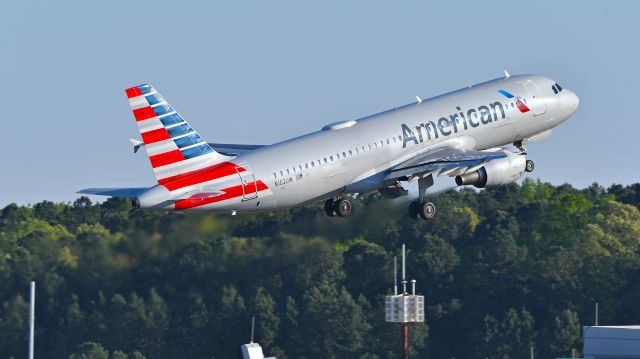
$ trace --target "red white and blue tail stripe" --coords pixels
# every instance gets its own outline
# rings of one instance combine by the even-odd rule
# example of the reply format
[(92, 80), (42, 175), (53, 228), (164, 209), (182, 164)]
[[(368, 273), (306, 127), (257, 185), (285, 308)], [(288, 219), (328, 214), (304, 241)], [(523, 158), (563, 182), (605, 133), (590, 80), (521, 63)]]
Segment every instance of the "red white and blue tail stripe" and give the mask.
[(145, 84), (126, 89), (126, 93), (143, 141), (157, 180), (160, 181), (195, 171), (223, 161), (228, 157), (215, 152), (198, 134), (169, 104), (151, 85)]

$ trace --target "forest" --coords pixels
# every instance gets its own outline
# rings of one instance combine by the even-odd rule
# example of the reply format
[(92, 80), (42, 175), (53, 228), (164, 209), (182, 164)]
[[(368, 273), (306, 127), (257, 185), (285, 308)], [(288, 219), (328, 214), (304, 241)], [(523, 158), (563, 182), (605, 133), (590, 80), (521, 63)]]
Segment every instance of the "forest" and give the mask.
[(27, 358), (29, 281), (36, 281), (36, 358), (104, 359), (181, 358), (223, 359), (240, 358), (239, 346), (250, 340), (251, 316), (256, 318), (256, 339), (268, 355), (283, 359), (344, 358), (369, 359), (399, 358), (401, 346), (401, 326), (384, 322), (384, 296), (391, 293), (393, 284), (393, 258), (406, 242), (408, 275), (417, 281), (417, 292), (426, 296), (426, 322), (411, 326), (411, 358), (525, 358), (533, 346), (537, 358), (570, 357), (572, 349), (582, 351), (582, 326), (594, 324), (594, 302), (600, 302), (600, 325), (640, 324), (640, 184), (605, 188), (596, 184), (584, 189), (527, 180), (521, 183), (484, 191), (449, 191), (434, 198), (439, 213), (432, 221), (414, 221), (407, 217), (406, 207), (374, 195), (354, 198), (354, 215), (346, 219), (325, 217), (321, 202), (281, 212), (233, 216), (152, 212), (131, 209), (129, 200), (111, 199), (97, 204), (82, 196), (72, 203), (41, 202), (33, 205), (6, 205), (0, 215), (0, 359)]

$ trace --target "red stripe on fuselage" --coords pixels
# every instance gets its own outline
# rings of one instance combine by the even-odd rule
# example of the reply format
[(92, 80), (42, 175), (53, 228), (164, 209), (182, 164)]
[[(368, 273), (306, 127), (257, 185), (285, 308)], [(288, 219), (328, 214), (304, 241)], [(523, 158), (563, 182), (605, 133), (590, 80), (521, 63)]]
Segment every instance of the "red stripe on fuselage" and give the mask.
[(136, 97), (142, 95), (142, 94), (141, 90), (137, 87), (133, 87), (125, 90), (128, 98), (131, 98)]
[(158, 180), (158, 183), (165, 186), (170, 191), (205, 182), (224, 177), (239, 172), (244, 172), (245, 169), (230, 162), (223, 162), (218, 164), (186, 173), (173, 176)]
[(155, 130), (154, 130), (142, 133), (141, 133), (143, 141), (145, 145), (165, 140), (170, 139), (171, 137), (167, 130), (164, 128), (160, 128)]
[(134, 118), (135, 116), (136, 121), (140, 121), (148, 119), (154, 117), (156, 117), (156, 113), (154, 111), (151, 107), (147, 106), (142, 108), (136, 109), (133, 110)]
[(185, 160), (185, 158), (180, 150), (175, 150), (152, 156), (149, 157), (153, 168), (154, 168)]
[[(243, 196), (243, 185), (239, 185), (231, 187), (221, 190), (226, 193), (219, 196), (200, 200), (201, 199), (190, 199), (177, 201), (175, 204), (175, 210), (183, 210), (201, 206), (209, 204), (239, 197)], [(256, 182), (251, 182), (245, 186), (253, 190), (255, 184), (257, 191), (261, 191), (269, 188), (261, 181), (259, 180)], [(249, 193), (253, 193), (252, 191)]]
[(521, 113), (525, 113), (529, 111), (530, 109), (523, 103), (521, 99), (518, 98), (516, 104)]

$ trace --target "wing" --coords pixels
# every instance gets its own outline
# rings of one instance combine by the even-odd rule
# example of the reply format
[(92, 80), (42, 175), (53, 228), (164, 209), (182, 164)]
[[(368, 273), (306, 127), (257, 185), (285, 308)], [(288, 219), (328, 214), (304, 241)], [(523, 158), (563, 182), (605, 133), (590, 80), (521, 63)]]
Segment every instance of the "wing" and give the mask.
[(215, 151), (223, 154), (229, 156), (234, 156), (260, 148), (264, 147), (266, 145), (257, 145), (235, 144), (208, 143), (208, 145), (214, 149)]
[(99, 195), (115, 197), (137, 197), (149, 188), (90, 188), (84, 189), (76, 192), (82, 194)]
[(481, 151), (463, 150), (452, 147), (440, 147), (414, 157), (389, 169), (384, 180), (411, 179), (412, 177), (439, 172), (438, 175), (444, 175), (453, 176), (464, 173), (474, 171), (480, 168), (490, 161), (495, 159), (507, 157), (507, 154), (502, 150), (491, 150)]

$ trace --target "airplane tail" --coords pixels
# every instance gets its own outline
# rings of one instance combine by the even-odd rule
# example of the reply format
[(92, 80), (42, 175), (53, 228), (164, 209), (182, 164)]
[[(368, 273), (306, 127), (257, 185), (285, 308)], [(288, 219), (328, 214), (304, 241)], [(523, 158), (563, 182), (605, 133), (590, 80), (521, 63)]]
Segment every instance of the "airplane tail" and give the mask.
[(169, 104), (151, 85), (144, 84), (127, 89), (126, 93), (144, 144), (158, 183), (163, 184), (170, 180), (215, 164), (224, 161), (226, 157), (213, 150), (198, 134)]

